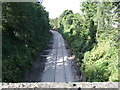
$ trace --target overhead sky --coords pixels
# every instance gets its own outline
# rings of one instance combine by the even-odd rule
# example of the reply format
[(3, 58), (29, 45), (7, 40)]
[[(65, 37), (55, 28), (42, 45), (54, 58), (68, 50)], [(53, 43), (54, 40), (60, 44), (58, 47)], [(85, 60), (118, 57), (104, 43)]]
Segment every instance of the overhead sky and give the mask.
[(46, 9), (49, 13), (49, 17), (53, 19), (54, 18), (59, 17), (57, 16), (61, 15), (62, 12), (67, 9), (70, 10), (72, 10), (74, 14), (75, 13), (80, 13), (81, 12), (80, 9), (80, 0), (43, 0), (42, 6), (43, 5), (45, 8), (46, 6)]

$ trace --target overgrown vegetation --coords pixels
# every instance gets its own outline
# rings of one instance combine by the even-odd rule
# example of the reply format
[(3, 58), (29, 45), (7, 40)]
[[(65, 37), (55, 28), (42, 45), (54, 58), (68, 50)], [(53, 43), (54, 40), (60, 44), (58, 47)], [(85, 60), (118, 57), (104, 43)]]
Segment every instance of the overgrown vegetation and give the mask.
[(2, 74), (3, 82), (20, 82), (24, 73), (29, 70), (31, 65), (37, 54), (43, 50), (50, 38), (51, 34), (49, 31), (50, 26), (49, 24), (48, 13), (40, 3), (22, 2), (17, 3), (4, 2), (2, 5), (2, 45)]
[(74, 14), (71, 10), (65, 10), (59, 17), (54, 19), (50, 19), (51, 28), (54, 29), (58, 30), (68, 42), (69, 43), (79, 65), (79, 66), (78, 70), (82, 73), (83, 77), (83, 81), (105, 82), (108, 81), (113, 82), (118, 81), (118, 68), (120, 65), (119, 63), (118, 65), (118, 47), (117, 43), (118, 39), (118, 27), (116, 27), (116, 26), (118, 22), (118, 2), (82, 2), (81, 6), (82, 8), (81, 9), (83, 14), (80, 15), (79, 13)]

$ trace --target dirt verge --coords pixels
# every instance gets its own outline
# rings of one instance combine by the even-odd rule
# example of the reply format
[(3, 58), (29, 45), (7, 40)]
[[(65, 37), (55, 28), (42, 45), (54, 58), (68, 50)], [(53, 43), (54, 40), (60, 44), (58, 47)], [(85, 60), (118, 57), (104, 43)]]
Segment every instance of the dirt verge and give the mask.
[(78, 77), (78, 81), (75, 82), (83, 81), (81, 79), (80, 71), (78, 71), (79, 65), (76, 60), (75, 56), (72, 51), (69, 44), (66, 40), (64, 40), (65, 42), (65, 46), (68, 52), (68, 57), (71, 57), (72, 63), (73, 66), (76, 71)]
[[(46, 52), (44, 51), (42, 52), (41, 52), (33, 63), (30, 70), (27, 72), (26, 71), (23, 78), (23, 82), (40, 82), (41, 80), (42, 74), (45, 66), (46, 58), (47, 57), (43, 57), (40, 55), (46, 55), (50, 52)], [(46, 50), (53, 48), (51, 47), (53, 46), (48, 46), (54, 44), (51, 42), (50, 41), (54, 40), (53, 39), (53, 34), (52, 36), (48, 44), (45, 49)]]

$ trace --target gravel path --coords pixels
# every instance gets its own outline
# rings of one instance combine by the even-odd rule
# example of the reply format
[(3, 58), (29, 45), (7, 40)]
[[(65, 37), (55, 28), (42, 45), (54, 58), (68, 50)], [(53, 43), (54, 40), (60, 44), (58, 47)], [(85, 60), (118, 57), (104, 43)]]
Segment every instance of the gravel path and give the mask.
[(49, 30), (53, 33), (53, 45), (52, 49), (47, 57), (47, 61), (45, 65), (45, 70), (44, 68), (43, 74), (41, 80), (41, 82), (69, 82), (78, 81), (78, 78), (75, 70), (72, 64), (72, 60), (68, 59), (69, 58), (68, 55), (67, 49), (66, 49), (64, 40), (61, 35), (61, 34), (56, 31)]

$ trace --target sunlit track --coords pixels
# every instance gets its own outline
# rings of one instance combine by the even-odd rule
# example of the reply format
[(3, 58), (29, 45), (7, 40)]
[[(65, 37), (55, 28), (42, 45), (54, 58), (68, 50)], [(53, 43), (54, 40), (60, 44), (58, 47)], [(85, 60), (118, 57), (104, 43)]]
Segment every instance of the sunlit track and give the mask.
[(71, 62), (72, 61), (68, 59), (68, 54), (67, 50), (65, 46), (64, 40), (60, 33), (59, 33), (56, 31), (50, 30), (53, 34), (53, 45), (51, 50), (49, 54), (48, 55), (47, 60), (45, 64), (45, 68), (43, 72), (42, 79), (41, 77), (41, 82), (73, 82), (78, 80), (77, 74), (76, 73), (74, 69), (74, 67), (72, 67)]

